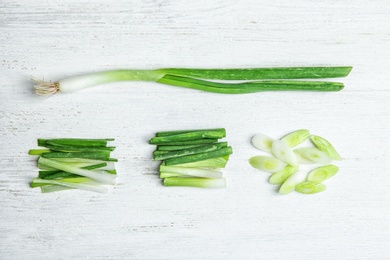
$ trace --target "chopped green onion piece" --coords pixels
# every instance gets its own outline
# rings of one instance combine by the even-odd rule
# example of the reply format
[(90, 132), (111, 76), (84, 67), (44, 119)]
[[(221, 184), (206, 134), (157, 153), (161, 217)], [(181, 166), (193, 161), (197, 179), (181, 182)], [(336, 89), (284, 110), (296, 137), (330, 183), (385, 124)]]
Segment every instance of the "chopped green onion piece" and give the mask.
[(226, 182), (225, 178), (214, 179), (206, 178), (185, 178), (175, 177), (171, 177), (169, 178), (165, 178), (164, 181), (164, 186), (185, 186), (189, 187), (210, 188), (225, 188), (226, 186)]
[(217, 144), (215, 143), (208, 143), (204, 144), (200, 144), (184, 145), (158, 145), (157, 147), (157, 151), (176, 151), (183, 150), (191, 148), (193, 148), (201, 146), (208, 144)]
[(154, 154), (154, 160), (166, 160), (164, 159), (179, 157), (189, 155), (202, 153), (214, 151), (224, 147), (227, 147), (227, 142), (222, 142), (214, 144), (199, 146), (193, 148), (189, 148), (184, 150), (174, 151), (155, 151)]
[(251, 166), (257, 169), (268, 172), (277, 172), (283, 169), (286, 165), (284, 162), (276, 158), (268, 156), (254, 156), (249, 159), (249, 162)]
[(55, 145), (62, 146), (70, 146), (97, 147), (106, 147), (108, 142), (110, 141), (114, 141), (115, 139), (114, 138), (102, 139), (89, 139), (69, 138), (60, 138), (58, 139), (38, 139), (38, 146), (44, 146), (48, 145), (57, 146)]
[(41, 154), (51, 152), (50, 149), (30, 149), (29, 151), (29, 155), (43, 155)]
[(185, 141), (181, 141), (157, 144), (156, 143), (157, 147), (164, 146), (176, 146), (193, 145), (201, 145), (214, 143), (218, 142), (218, 139), (213, 139), (215, 138), (210, 139), (206, 138), (204, 139), (193, 140)]
[(308, 139), (310, 135), (310, 131), (305, 129), (302, 129), (295, 131), (285, 136), (280, 140), (284, 141), (289, 147), (294, 147), (304, 142)]
[(52, 160), (42, 157), (40, 157), (38, 161), (40, 163), (50, 167), (55, 168), (59, 170), (79, 175), (83, 176), (88, 177), (97, 181), (108, 184), (112, 184), (115, 183), (115, 175), (114, 175), (100, 171), (92, 170), (87, 170), (72, 166), (71, 166), (67, 164)]
[(267, 152), (271, 152), (272, 150), (272, 143), (275, 140), (263, 134), (259, 133), (252, 137), (252, 145), (256, 148), (263, 151)]
[(48, 193), (61, 191), (66, 190), (73, 190), (74, 188), (67, 187), (58, 185), (47, 185), (39, 187), (41, 188), (41, 192), (44, 193)]
[(279, 194), (285, 195), (290, 193), (294, 191), (297, 184), (305, 180), (306, 176), (306, 173), (301, 171), (297, 171), (299, 172), (296, 172), (287, 178), (283, 183), (279, 189)]
[(101, 151), (99, 152), (55, 152), (45, 153), (41, 155), (42, 157), (47, 158), (82, 158), (91, 159), (102, 160), (106, 160), (110, 158), (110, 152), (108, 151)]
[(224, 129), (215, 129), (213, 130), (201, 130), (190, 132), (180, 133), (171, 135), (163, 136), (159, 136), (151, 138), (150, 141), (151, 144), (160, 144), (176, 142), (191, 141), (202, 139), (218, 139), (222, 138), (226, 136), (226, 130)]
[(202, 168), (213, 169), (224, 168), (226, 165), (228, 160), (228, 156), (224, 156), (224, 157), (213, 158), (195, 162), (178, 164), (174, 166), (184, 167), (188, 167), (193, 168), (198, 167)]
[(84, 183), (76, 183), (68, 182), (60, 180), (47, 180), (35, 178), (32, 183), (39, 185), (39, 184), (43, 184), (58, 185), (70, 188), (97, 192), (102, 193), (106, 193), (108, 192), (107, 188), (103, 186), (99, 186), (98, 183), (88, 183), (90, 182)]
[(226, 136), (226, 130), (223, 128), (214, 128), (212, 129), (199, 129), (183, 130), (165, 131), (161, 131), (156, 133), (156, 136), (159, 137), (175, 135), (180, 134), (186, 133), (203, 132), (218, 132), (225, 133)]
[(301, 164), (314, 164), (316, 163), (312, 161), (308, 159), (307, 159), (304, 157), (300, 155), (301, 154), (295, 151), (297, 150), (294, 150), (294, 152), (297, 158), (298, 163)]
[(312, 147), (302, 147), (304, 148), (299, 148), (295, 150), (294, 151), (304, 158), (315, 163), (325, 165), (325, 164), (329, 164), (331, 162), (331, 158), (324, 152), (316, 148)]
[(295, 186), (296, 191), (297, 191), (304, 194), (313, 194), (321, 192), (326, 190), (326, 186), (324, 184), (310, 181), (307, 181), (300, 183)]
[(269, 182), (272, 184), (278, 185), (283, 184), (284, 181), (290, 176), (295, 173), (300, 169), (298, 168), (300, 167), (296, 166), (287, 165), (285, 168), (277, 172), (273, 173), (269, 179)]
[(330, 142), (324, 138), (317, 135), (311, 135), (310, 138), (317, 148), (323, 151), (329, 155), (329, 157), (335, 160), (342, 160), (342, 158)]
[(307, 180), (312, 182), (316, 182), (319, 183), (324, 181), (336, 175), (339, 170), (339, 167), (335, 165), (327, 165), (325, 166), (319, 167), (311, 171), (308, 175)]
[(180, 167), (174, 166), (169, 166), (161, 165), (160, 168), (160, 172), (163, 173), (172, 173), (197, 177), (210, 178), (222, 178), (222, 172), (220, 171), (211, 170), (195, 168)]
[(279, 140), (275, 140), (272, 144), (272, 153), (279, 159), (285, 162), (290, 165), (295, 166), (299, 165), (298, 164), (297, 158), (292, 149), (283, 141)]
[(228, 146), (229, 147), (224, 147), (214, 151), (201, 153), (197, 154), (188, 155), (174, 158), (169, 158), (165, 160), (165, 165), (170, 166), (168, 165), (173, 165), (189, 163), (193, 162), (202, 161), (208, 159), (217, 158), (225, 156), (227, 156), (233, 153), (232, 147)]

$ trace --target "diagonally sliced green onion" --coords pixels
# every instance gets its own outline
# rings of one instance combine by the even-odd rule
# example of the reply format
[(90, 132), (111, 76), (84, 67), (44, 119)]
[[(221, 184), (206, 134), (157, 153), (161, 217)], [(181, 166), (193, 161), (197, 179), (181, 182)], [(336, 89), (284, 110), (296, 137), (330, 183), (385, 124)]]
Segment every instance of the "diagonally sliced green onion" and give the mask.
[(260, 133), (257, 134), (253, 136), (251, 141), (253, 146), (258, 149), (267, 152), (271, 152), (272, 150), (272, 144), (274, 140), (272, 138)]
[(255, 168), (263, 171), (270, 172), (277, 172), (283, 169), (286, 165), (287, 164), (280, 160), (273, 157), (267, 156), (254, 156), (249, 159), (249, 161), (250, 165)]
[(324, 138), (317, 135), (311, 135), (310, 138), (317, 148), (326, 153), (333, 159), (336, 160), (342, 160), (342, 158), (330, 142)]
[(40, 163), (59, 170), (79, 175), (83, 176), (88, 177), (99, 182), (105, 183), (108, 184), (114, 184), (115, 182), (115, 175), (99, 171), (91, 170), (87, 170), (67, 165), (68, 164), (61, 163), (57, 161), (51, 160), (46, 158), (40, 157), (38, 161)]
[(294, 191), (297, 184), (305, 180), (306, 177), (306, 173), (302, 171), (297, 171), (286, 179), (283, 183), (279, 189), (279, 194), (285, 195), (290, 193)]
[(269, 182), (272, 184), (278, 185), (283, 184), (284, 181), (293, 174), (297, 172), (300, 169), (298, 168), (300, 167), (296, 166), (287, 165), (285, 168), (272, 174), (273, 175), (269, 178)]
[(346, 77), (351, 71), (352, 67), (346, 66), (339, 67), (302, 67), (270, 68), (251, 68), (219, 69), (174, 68), (160, 69), (167, 74), (197, 78), (221, 80), (247, 80), (270, 79), (285, 79), (320, 78), (327, 78)]
[(324, 181), (336, 175), (339, 170), (339, 167), (335, 165), (327, 165), (325, 166), (319, 167), (311, 171), (308, 175), (307, 180), (312, 182), (316, 182), (319, 183)]
[(294, 147), (304, 142), (308, 139), (310, 135), (310, 131), (306, 129), (302, 129), (295, 131), (285, 136), (280, 140), (284, 141), (289, 147)]
[(321, 192), (326, 190), (326, 186), (324, 184), (320, 183), (319, 183), (308, 181), (297, 184), (295, 187), (296, 191), (297, 191), (304, 194), (313, 194)]
[(272, 153), (279, 159), (293, 166), (297, 166), (298, 164), (297, 158), (293, 151), (284, 141), (280, 140), (275, 140), (272, 144)]
[(225, 178), (214, 179), (204, 178), (185, 178), (175, 177), (171, 177), (169, 178), (165, 178), (164, 181), (164, 186), (184, 186), (189, 187), (210, 188), (225, 188), (226, 186), (226, 182)]
[(331, 158), (324, 152), (314, 147), (303, 147), (301, 148), (295, 149), (294, 152), (298, 154), (302, 157), (306, 159), (315, 163), (321, 164), (326, 165), (324, 164), (328, 164), (331, 162)]
[[(60, 92), (71, 92), (102, 84), (123, 81), (148, 81), (161, 83), (176, 86), (226, 94), (239, 94), (273, 90), (293, 90), (326, 91), (340, 91), (343, 87), (343, 83), (327, 82), (323, 82), (289, 81), (285, 79), (312, 79), (323, 78), (346, 77), (353, 67), (310, 67), (276, 68), (233, 69), (177, 69), (173, 68), (169, 69), (147, 70), (117, 70), (97, 72), (63, 79), (56, 82), (45, 82), (37, 79), (35, 87), (37, 95), (50, 95)], [(268, 79), (268, 82), (250, 82), (230, 84), (200, 80), (198, 78), (208, 79), (231, 80), (263, 80)]]
[(222, 172), (220, 171), (211, 170), (195, 168), (180, 167), (174, 166), (169, 166), (161, 165), (160, 168), (160, 173), (173, 173), (183, 175), (198, 177), (208, 178), (212, 178), (216, 179), (218, 178), (222, 178)]

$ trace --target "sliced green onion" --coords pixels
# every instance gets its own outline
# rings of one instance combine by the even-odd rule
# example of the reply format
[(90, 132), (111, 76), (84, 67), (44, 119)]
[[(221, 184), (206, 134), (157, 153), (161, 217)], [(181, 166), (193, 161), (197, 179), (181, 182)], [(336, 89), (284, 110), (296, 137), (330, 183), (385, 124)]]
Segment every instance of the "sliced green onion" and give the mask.
[(158, 145), (156, 150), (159, 151), (174, 151), (185, 150), (191, 148), (193, 148), (209, 144), (217, 144), (215, 143), (207, 143), (205, 144), (201, 144), (183, 145)]
[(185, 186), (189, 187), (210, 188), (225, 188), (226, 186), (226, 182), (225, 178), (214, 179), (204, 178), (185, 178), (175, 177), (171, 177), (169, 178), (165, 178), (164, 181), (164, 186)]
[[(153, 70), (117, 70), (98, 72), (67, 78), (54, 82), (48, 82), (36, 80), (35, 90), (38, 95), (50, 95), (60, 92), (71, 92), (94, 86), (113, 82), (126, 81), (149, 81), (181, 87), (226, 94), (238, 94), (274, 90), (298, 90), (321, 91), (339, 91), (344, 87), (342, 83), (332, 82), (304, 81), (285, 80), (288, 79), (305, 79), (310, 78), (314, 79), (323, 78), (344, 77), (348, 75), (353, 67), (310, 67), (276, 68), (225, 69), (183, 69), (173, 68)], [(202, 80), (203, 79), (232, 80), (264, 80), (262, 81), (252, 81), (241, 83), (224, 83)]]
[(323, 184), (310, 181), (307, 181), (300, 183), (295, 186), (296, 191), (297, 191), (304, 194), (313, 194), (321, 192), (326, 190), (326, 186)]
[(67, 187), (58, 185), (47, 185), (39, 187), (41, 188), (41, 192), (44, 193), (48, 193), (61, 191), (68, 190), (73, 190), (74, 188)]
[(306, 129), (302, 129), (295, 131), (285, 136), (280, 140), (284, 141), (289, 147), (295, 147), (304, 142), (308, 139), (310, 135), (310, 131)]
[(300, 167), (296, 166), (287, 165), (285, 168), (272, 174), (273, 175), (269, 178), (269, 182), (272, 184), (278, 185), (283, 184), (284, 181), (293, 174), (297, 172), (298, 172), (299, 168)]
[(42, 157), (40, 157), (38, 161), (40, 163), (59, 170), (91, 178), (91, 179), (104, 183), (109, 184), (111, 184), (115, 183), (115, 175), (114, 175), (100, 171), (91, 170), (87, 170), (72, 166)]
[(342, 160), (342, 158), (330, 142), (324, 138), (317, 135), (311, 135), (310, 138), (317, 148), (323, 151), (329, 155), (329, 157), (335, 160)]
[(286, 165), (287, 164), (280, 160), (273, 157), (267, 156), (254, 156), (249, 159), (249, 162), (251, 166), (257, 169), (264, 171), (274, 173), (272, 172), (277, 172), (283, 169)]
[(306, 173), (301, 171), (297, 171), (299, 172), (296, 172), (287, 178), (283, 183), (279, 189), (279, 194), (285, 195), (290, 193), (294, 191), (297, 184), (305, 180), (306, 176)]
[(314, 164), (316, 163), (304, 157), (298, 153), (295, 149), (294, 152), (297, 158), (298, 163), (301, 164)]
[(272, 144), (272, 153), (279, 159), (285, 162), (290, 165), (295, 166), (299, 165), (298, 164), (297, 158), (292, 149), (283, 141), (279, 140), (275, 140)]
[(43, 153), (47, 153), (52, 151), (48, 149), (30, 149), (28, 154), (31, 155), (42, 155)]
[(206, 139), (191, 140), (187, 141), (183, 141), (171, 142), (155, 144), (159, 146), (157, 147), (164, 146), (179, 146), (196, 145), (201, 145), (214, 143), (218, 142), (218, 139), (210, 138), (204, 138)]
[(44, 146), (48, 145), (57, 146), (66, 146), (97, 147), (106, 147), (108, 142), (110, 141), (114, 141), (115, 139), (114, 138), (100, 139), (89, 139), (69, 138), (59, 138), (57, 139), (38, 139), (38, 146)]
[(218, 178), (222, 178), (222, 172), (220, 171), (211, 170), (195, 168), (180, 167), (174, 166), (169, 166), (161, 165), (160, 168), (160, 176), (161, 178), (161, 174), (170, 173), (184, 175), (198, 177), (209, 178), (213, 178), (217, 179)]
[(339, 170), (339, 167), (335, 165), (327, 165), (325, 166), (319, 167), (311, 171), (308, 175), (307, 180), (312, 182), (316, 182), (319, 183), (324, 181), (336, 175)]
[(331, 162), (331, 158), (324, 152), (316, 148), (312, 147), (305, 147), (294, 150), (294, 152), (299, 154), (302, 157), (308, 160), (318, 164), (322, 164), (323, 165), (328, 164)]
[(259, 133), (252, 137), (252, 145), (256, 148), (263, 151), (267, 152), (271, 152), (272, 150), (272, 144), (274, 140), (272, 138), (260, 133)]
[(180, 134), (187, 133), (191, 133), (208, 132), (217, 132), (224, 133), (226, 136), (226, 130), (223, 128), (214, 128), (212, 129), (199, 129), (181, 130), (165, 131), (161, 131), (156, 133), (156, 137), (170, 136)]

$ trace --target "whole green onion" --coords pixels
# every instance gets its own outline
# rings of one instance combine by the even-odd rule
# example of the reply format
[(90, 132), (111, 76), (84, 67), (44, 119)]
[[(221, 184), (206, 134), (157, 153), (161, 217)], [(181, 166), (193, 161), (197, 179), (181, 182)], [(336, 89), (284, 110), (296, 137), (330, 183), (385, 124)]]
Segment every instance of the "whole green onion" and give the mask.
[[(126, 81), (148, 81), (211, 92), (227, 94), (241, 94), (265, 91), (281, 91), (285, 90), (316, 91), (340, 91), (344, 87), (343, 83), (335, 82), (313, 81), (299, 81), (296, 79), (310, 79), (333, 78), (346, 77), (350, 72), (353, 67), (347, 66), (340, 66), (338, 67), (295, 67), (273, 68), (250, 68), (242, 69), (238, 68), (228, 69), (218, 69), (174, 68), (150, 70), (136, 70), (130, 69), (96, 72), (78, 76), (70, 77), (54, 82), (47, 82), (40, 80), (34, 80), (36, 83), (35, 87), (37, 95), (50, 95), (60, 92), (71, 92), (98, 85), (115, 82)], [(208, 80), (239, 80), (245, 82), (217, 82)]]

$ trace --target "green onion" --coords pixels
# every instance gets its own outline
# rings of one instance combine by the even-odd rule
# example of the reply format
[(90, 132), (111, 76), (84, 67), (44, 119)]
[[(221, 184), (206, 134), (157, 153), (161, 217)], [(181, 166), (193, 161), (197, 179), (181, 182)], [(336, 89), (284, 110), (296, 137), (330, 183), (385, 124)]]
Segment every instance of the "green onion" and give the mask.
[[(230, 155), (233, 153), (232, 147), (228, 146), (228, 142), (220, 142), (219, 139), (226, 137), (226, 130), (223, 128), (217, 128), (213, 129), (179, 130), (158, 132), (148, 143), (156, 145), (156, 149), (153, 154), (153, 159), (161, 161), (160, 170), (160, 178), (164, 180), (163, 182), (165, 186), (184, 186), (212, 188), (213, 187), (225, 187), (226, 185), (223, 175), (220, 169), (225, 167)], [(204, 142), (206, 139), (207, 143)]]
[(267, 152), (271, 152), (272, 150), (272, 143), (275, 140), (263, 134), (259, 133), (254, 136), (253, 137), (251, 141), (252, 141), (252, 145), (258, 149)]
[(300, 183), (295, 186), (296, 191), (297, 191), (304, 194), (313, 194), (321, 192), (326, 190), (326, 186), (323, 184), (310, 181), (307, 181)]
[(308, 175), (307, 180), (312, 182), (316, 182), (319, 183), (324, 181), (334, 176), (339, 171), (339, 167), (335, 165), (327, 165), (325, 166), (319, 167), (311, 171)]
[(294, 150), (294, 152), (298, 154), (302, 157), (306, 159), (315, 163), (322, 164), (328, 164), (331, 162), (331, 158), (324, 152), (316, 148), (312, 147), (302, 147), (304, 148), (299, 148)]
[(196, 168), (179, 167), (175, 166), (169, 166), (161, 165), (160, 168), (160, 178), (162, 173), (163, 174), (169, 173), (183, 175), (198, 177), (208, 178), (212, 178), (216, 179), (218, 178), (222, 178), (222, 172), (220, 171), (211, 170)]
[(188, 178), (172, 177), (168, 177), (170, 178), (165, 178), (163, 182), (165, 187), (166, 186), (185, 186), (189, 187), (210, 188), (225, 188), (226, 186), (226, 182), (225, 178), (214, 179), (204, 178)]
[(282, 161), (278, 159), (272, 157), (266, 156), (254, 156), (249, 159), (249, 161), (250, 165), (255, 168), (264, 171), (274, 173), (272, 172), (277, 172), (285, 168), (286, 164)]
[(272, 153), (279, 159), (285, 162), (290, 165), (295, 166), (299, 165), (298, 164), (297, 158), (293, 151), (289, 146), (288, 144), (281, 140), (275, 140), (272, 144)]
[(110, 141), (114, 141), (115, 139), (114, 138), (100, 139), (89, 139), (69, 138), (60, 138), (58, 139), (38, 139), (38, 146), (45, 146), (49, 145), (56, 146), (63, 146), (94, 147), (106, 147), (108, 142)]
[(295, 173), (300, 169), (298, 168), (300, 167), (296, 166), (287, 165), (285, 168), (272, 174), (273, 175), (269, 178), (269, 182), (272, 184), (278, 185), (283, 184), (284, 181), (290, 176)]
[(285, 136), (280, 140), (284, 141), (289, 147), (295, 147), (306, 141), (309, 137), (310, 135), (310, 131), (305, 129), (302, 129), (295, 131)]
[[(230, 94), (240, 94), (257, 92), (261, 91), (290, 90), (329, 91), (339, 91), (345, 86), (341, 83), (333, 82), (307, 81), (297, 81), (294, 79), (312, 79), (346, 77), (350, 72), (353, 67), (347, 66), (339, 67), (305, 67), (263, 68), (231, 69), (198, 69), (174, 68), (151, 70), (115, 70), (98, 72), (66, 78), (55, 82), (48, 82), (36, 80), (35, 90), (38, 95), (50, 95), (60, 92), (71, 92), (94, 86), (113, 82), (128, 81), (148, 81), (188, 88), (212, 92)], [(206, 79), (221, 80), (243, 80), (246, 82), (236, 83), (225, 83), (210, 81)]]
[(100, 186), (96, 183), (76, 183), (68, 182), (61, 180), (49, 180), (39, 179), (37, 178), (33, 180), (33, 184), (39, 185), (40, 184), (46, 184), (63, 186), (69, 188), (78, 189), (103, 193), (107, 193), (108, 191), (106, 187)]
[(290, 193), (294, 191), (297, 184), (303, 181), (306, 177), (306, 173), (304, 172), (297, 171), (287, 178), (280, 187), (279, 190), (279, 194), (285, 195)]
[(342, 160), (342, 158), (330, 142), (324, 138), (317, 135), (311, 135), (310, 138), (312, 141), (316, 146), (316, 147), (322, 151), (323, 151), (329, 155), (329, 157), (335, 160)]

